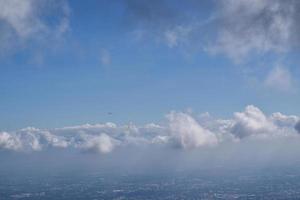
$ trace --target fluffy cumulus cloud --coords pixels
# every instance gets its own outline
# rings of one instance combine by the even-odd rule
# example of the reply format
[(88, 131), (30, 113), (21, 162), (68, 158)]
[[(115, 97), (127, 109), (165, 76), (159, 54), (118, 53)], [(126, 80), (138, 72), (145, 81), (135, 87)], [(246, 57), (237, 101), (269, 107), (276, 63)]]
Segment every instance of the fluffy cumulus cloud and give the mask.
[[(14, 47), (24, 46), (27, 41), (35, 42), (39, 42), (44, 40), (54, 39), (58, 38), (69, 29), (69, 7), (66, 1), (32, 0), (24, 0), (20, 1), (16, 0), (0, 0), (0, 44), (1, 50), (5, 51)], [(51, 22), (46, 18), (50, 16), (53, 18), (53, 21)]]
[(103, 153), (108, 153), (112, 151), (117, 143), (117, 141), (106, 134), (105, 133), (103, 134), (98, 135), (94, 136), (88, 135), (83, 135), (83, 139), (84, 141), (81, 147), (86, 150), (89, 151), (93, 151)]
[(191, 116), (185, 113), (181, 113), (171, 112), (167, 117), (169, 121), (169, 130), (172, 136), (178, 144), (184, 148), (198, 148), (196, 147), (215, 145), (218, 143), (216, 135), (215, 135), (209, 130), (204, 128)]
[(103, 154), (109, 153), (119, 148), (134, 147), (140, 147), (163, 146), (169, 148), (179, 148), (187, 150), (206, 148), (215, 148), (223, 143), (232, 143), (233, 145), (243, 140), (253, 139), (258, 140), (267, 140), (271, 141), (276, 138), (292, 138), (300, 140), (299, 136), (300, 128), (299, 117), (292, 115), (288, 116), (278, 112), (270, 115), (266, 115), (258, 108), (252, 105), (248, 105), (243, 112), (236, 112), (231, 119), (216, 119), (207, 114), (196, 117), (188, 113), (178, 112), (173, 111), (166, 115), (166, 119), (159, 124), (150, 123), (142, 126), (138, 126), (133, 124), (123, 125), (119, 125), (112, 123), (96, 124), (92, 125), (90, 124), (45, 130), (30, 127), (15, 131), (7, 132), (0, 132), (0, 149), (3, 151), (16, 151), (20, 152), (24, 151), (28, 152), (37, 151), (41, 151), (49, 149), (73, 149), (84, 152), (95, 152)]
[(290, 115), (288, 116), (283, 114), (279, 112), (275, 112), (277, 113), (273, 113), (270, 117), (271, 120), (276, 126), (281, 127), (291, 127), (298, 123), (299, 117), (294, 115)]
[(0, 135), (0, 149), (17, 150), (21, 149), (21, 143), (19, 139), (12, 134), (10, 134), (6, 132), (1, 132)]
[(294, 129), (295, 125), (299, 119), (299, 117), (294, 115), (290, 115), (288, 116), (278, 112), (274, 113), (269, 116), (267, 116), (258, 108), (252, 105), (250, 105), (245, 108), (244, 112), (238, 112), (234, 114), (233, 124), (231, 129), (231, 133), (236, 137), (241, 139), (250, 137), (255, 138), (265, 138), (265, 139), (281, 137), (293, 137), (297, 135)]
[(234, 114), (234, 124), (232, 128), (232, 133), (236, 136), (240, 138), (242, 138), (254, 135), (271, 134), (275, 131), (276, 127), (272, 121), (267, 118), (261, 110), (254, 106), (250, 105), (251, 106), (247, 106), (244, 112), (238, 112)]

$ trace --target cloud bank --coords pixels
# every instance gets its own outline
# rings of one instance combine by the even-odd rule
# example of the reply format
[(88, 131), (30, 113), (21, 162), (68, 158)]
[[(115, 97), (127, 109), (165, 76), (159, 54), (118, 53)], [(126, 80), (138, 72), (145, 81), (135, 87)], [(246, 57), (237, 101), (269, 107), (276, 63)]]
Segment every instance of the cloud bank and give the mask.
[(111, 152), (119, 148), (135, 147), (140, 148), (144, 147), (159, 146), (167, 148), (175, 148), (187, 151), (194, 149), (212, 149), (225, 143), (234, 145), (239, 143), (244, 140), (272, 141), (273, 139), (292, 138), (296, 140), (300, 140), (299, 133), (300, 132), (299, 123), (300, 117), (292, 115), (285, 115), (278, 112), (267, 116), (258, 108), (252, 105), (248, 105), (243, 112), (236, 112), (231, 119), (215, 119), (207, 114), (196, 117), (186, 113), (173, 111), (166, 115), (165, 120), (158, 124), (151, 123), (139, 126), (133, 124), (123, 125), (119, 125), (112, 123), (96, 124), (92, 125), (88, 124), (83, 125), (60, 128), (46, 130), (30, 127), (16, 131), (6, 132), (0, 132), (0, 149), (3, 151), (30, 152), (37, 151), (44, 151), (48, 149), (73, 149), (85, 152), (94, 152), (106, 154)]

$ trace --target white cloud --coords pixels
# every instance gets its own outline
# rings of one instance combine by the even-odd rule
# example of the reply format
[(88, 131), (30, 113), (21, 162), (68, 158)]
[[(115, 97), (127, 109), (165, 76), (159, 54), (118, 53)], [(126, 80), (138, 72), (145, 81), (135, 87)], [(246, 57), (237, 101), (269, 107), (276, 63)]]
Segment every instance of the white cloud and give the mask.
[(6, 132), (0, 132), (0, 149), (12, 150), (16, 150), (14, 151), (21, 149), (22, 147), (20, 140), (16, 137), (13, 137), (15, 136)]
[(83, 135), (84, 142), (80, 147), (88, 151), (93, 151), (103, 153), (108, 153), (112, 151), (117, 143), (118, 143), (117, 141), (111, 138), (111, 137), (104, 133), (103, 133), (98, 136), (92, 135), (94, 136), (88, 135)]
[[(58, 38), (69, 29), (69, 18), (70, 10), (66, 1), (32, 0), (0, 0), (0, 46), (1, 50), (5, 50), (14, 47), (24, 46), (27, 41), (33, 41), (37, 42), (48, 40), (56, 39)], [(56, 23), (50, 23), (44, 18), (49, 15), (57, 21)]]
[(254, 106), (250, 105), (251, 106), (247, 106), (244, 112), (236, 112), (234, 115), (234, 120), (235, 122), (232, 128), (232, 133), (236, 136), (240, 138), (241, 138), (253, 135), (266, 134), (272, 133), (275, 129), (276, 128), (273, 123), (271, 123), (261, 110)]
[(299, 117), (294, 115), (292, 115), (288, 116), (283, 114), (279, 112), (275, 112), (277, 113), (273, 113), (270, 117), (270, 118), (274, 124), (275, 124), (280, 127), (292, 127), (299, 121)]
[(279, 67), (274, 67), (276, 68), (272, 69), (266, 78), (265, 82), (264, 82), (267, 87), (277, 90), (282, 91), (291, 91), (293, 88), (293, 81), (292, 76), (290, 72), (287, 68)]
[(234, 114), (234, 123), (231, 130), (232, 134), (239, 138), (244, 138), (248, 137), (257, 138), (263, 138), (268, 139), (278, 137), (284, 137), (288, 136), (295, 137), (295, 132), (294, 127), (297, 122), (299, 117), (293, 115), (289, 116), (284, 115), (280, 113), (274, 113), (269, 116), (267, 116), (258, 108), (252, 105), (247, 106), (244, 112), (238, 112)]
[(35, 16), (34, 11), (35, 2), (32, 0), (26, 0), (22, 1), (14, 0), (7, 1), (9, 0), (1, 0), (0, 3), (0, 18), (10, 26), (20, 37), (24, 37), (25, 38), (32, 34), (36, 32), (41, 31), (45, 28), (41, 22), (40, 19)]
[(275, 53), (279, 54), (288, 52), (291, 48), (299, 46), (299, 17), (300, 5), (299, 1), (291, 0), (225, 0), (213, 1), (214, 8), (207, 16), (203, 15), (203, 10), (208, 7), (201, 1), (196, 2), (192, 1), (187, 1), (185, 5), (186, 12), (179, 12), (175, 5), (171, 2), (162, 0), (156, 2), (140, 1), (125, 1), (128, 20), (136, 25), (135, 33), (138, 33), (138, 38), (148, 36), (152, 39), (162, 41), (171, 48), (183, 46), (185, 48), (199, 49), (208, 51), (215, 54), (221, 54), (225, 55), (238, 63), (244, 60), (251, 55), (260, 56), (267, 53)]
[(203, 146), (208, 146), (215, 145), (219, 142), (218, 141), (216, 137), (213, 133), (208, 130), (203, 128), (196, 120), (189, 115), (184, 113), (172, 112), (171, 113), (167, 115), (169, 122), (170, 131), (171, 135), (179, 145), (183, 147), (188, 149), (195, 148)]
[(297, 13), (300, 9), (298, 1), (286, 0), (288, 1), (276, 0), (242, 0), (238, 1), (234, 0), (223, 0), (219, 3), (220, 11), (219, 9), (221, 26), (219, 29), (217, 41), (216, 45), (211, 48), (213, 52), (225, 54), (236, 62), (240, 62), (247, 56), (252, 54), (257, 55), (270, 52), (280, 53), (288, 51), (293, 45), (294, 41), (298, 34)]
[(177, 112), (170, 112), (166, 117), (167, 120), (157, 124), (151, 123), (140, 126), (131, 123), (127, 125), (118, 125), (110, 122), (102, 124), (87, 124), (76, 126), (52, 129), (46, 130), (30, 127), (15, 131), (7, 132), (0, 132), (0, 149), (15, 151), (41, 151), (53, 148), (62, 150), (67, 148), (76, 149), (80, 151), (96, 152), (105, 154), (116, 150), (120, 147), (124, 148), (132, 146), (137, 147), (150, 146), (164, 146), (170, 148), (175, 147), (189, 150), (190, 149), (205, 148), (213, 146), (217, 146), (223, 143), (230, 143), (234, 144), (247, 138), (256, 139), (263, 139), (272, 141), (273, 138), (297, 138), (299, 130), (299, 117), (294, 115), (288, 116), (281, 113), (274, 113), (269, 116), (265, 115), (260, 109), (252, 105), (246, 107), (243, 112), (235, 112), (232, 119), (216, 119), (211, 116), (202, 115), (198, 120), (189, 113)]

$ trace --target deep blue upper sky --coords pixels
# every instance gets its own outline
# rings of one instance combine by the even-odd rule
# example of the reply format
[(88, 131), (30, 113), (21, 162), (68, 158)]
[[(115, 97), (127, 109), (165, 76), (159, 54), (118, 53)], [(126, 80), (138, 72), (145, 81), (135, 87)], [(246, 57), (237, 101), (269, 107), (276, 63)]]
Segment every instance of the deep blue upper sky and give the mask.
[[(225, 4), (220, 1), (204, 1), (200, 3), (196, 1), (112, 1), (80, 0), (61, 3), (54, 1), (26, 1), (12, 5), (4, 1), (0, 13), (0, 46), (1, 50), (0, 97), (0, 130), (6, 130), (29, 126), (44, 127), (60, 127), (68, 125), (111, 121), (119, 123), (126, 123), (133, 121), (140, 123), (158, 121), (171, 110), (185, 110), (190, 108), (196, 112), (209, 112), (216, 116), (228, 116), (249, 104), (256, 105), (268, 113), (278, 111), (290, 114), (300, 114), (298, 39), (294, 37), (298, 32), (295, 16), (287, 12), (289, 8), (283, 3), (278, 3), (279, 7), (267, 4), (261, 5), (253, 0), (251, 5), (229, 1)], [(292, 5), (297, 13), (298, 5)]]

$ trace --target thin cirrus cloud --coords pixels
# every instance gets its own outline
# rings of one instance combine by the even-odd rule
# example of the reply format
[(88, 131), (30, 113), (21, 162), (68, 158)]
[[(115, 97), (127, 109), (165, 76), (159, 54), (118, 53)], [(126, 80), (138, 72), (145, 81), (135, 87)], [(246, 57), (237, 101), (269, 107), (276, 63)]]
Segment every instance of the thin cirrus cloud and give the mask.
[[(165, 0), (159, 1), (156, 0), (152, 1), (147, 1), (143, 0), (139, 1), (135, 0), (129, 1), (124, 1), (126, 9), (126, 16), (127, 22), (133, 26), (133, 36), (139, 40), (144, 38), (151, 39), (166, 45), (170, 48), (181, 47), (202, 46), (202, 36), (208, 33), (209, 27), (209, 22), (213, 21), (213, 17), (204, 20), (201, 14), (201, 7), (206, 5), (208, 1), (188, 1), (184, 3), (184, 8), (179, 9), (178, 7), (182, 2), (176, 0), (172, 1)], [(186, 12), (182, 12), (182, 10), (186, 10)]]
[(110, 65), (111, 63), (111, 56), (110, 52), (106, 49), (102, 49), (100, 52), (100, 61), (101, 65), (106, 66)]
[(169, 148), (177, 148), (187, 150), (203, 148), (209, 149), (218, 147), (220, 145), (228, 143), (234, 145), (244, 140), (263, 140), (272, 142), (273, 139), (291, 138), (299, 141), (299, 116), (287, 115), (277, 112), (268, 116), (255, 106), (249, 105), (241, 112), (236, 112), (231, 119), (216, 119), (208, 115), (203, 116), (198, 118), (187, 113), (173, 111), (166, 115), (166, 120), (157, 125), (152, 123), (141, 126), (132, 124), (126, 125), (117, 125), (113, 123), (96, 124), (92, 125), (88, 124), (76, 126), (45, 130), (30, 127), (16, 131), (6, 132), (0, 132), (0, 149), (3, 151), (30, 152), (37, 151), (44, 151), (48, 149), (74, 149), (80, 152), (95, 152), (105, 154), (109, 153), (119, 148), (136, 147), (154, 147), (159, 146)]
[(294, 81), (292, 75), (288, 69), (289, 68), (283, 67), (278, 66), (271, 70), (266, 78), (264, 84), (268, 87), (277, 90), (287, 92), (292, 91), (294, 87), (292, 86), (294, 85), (293, 83)]

